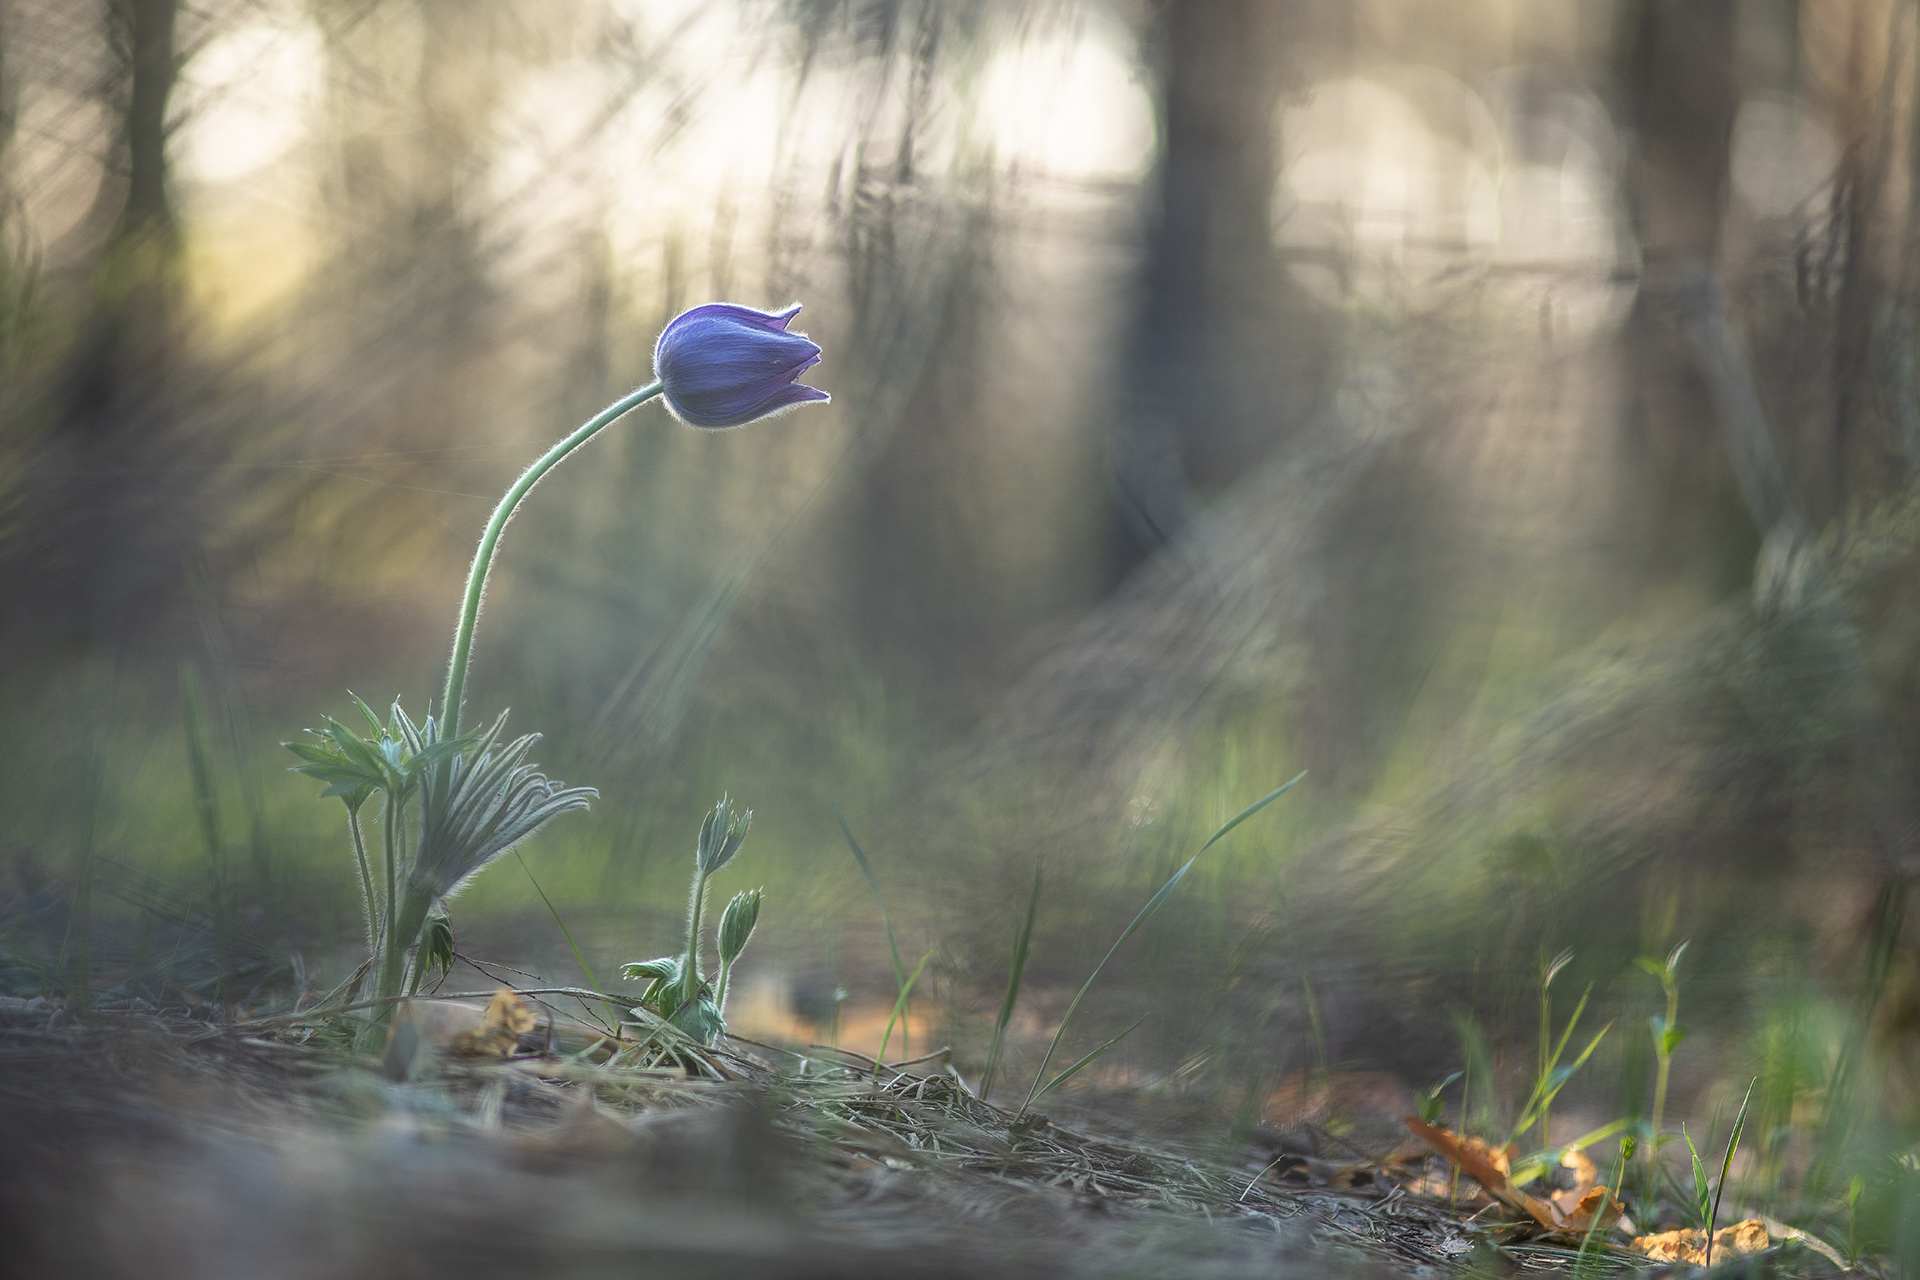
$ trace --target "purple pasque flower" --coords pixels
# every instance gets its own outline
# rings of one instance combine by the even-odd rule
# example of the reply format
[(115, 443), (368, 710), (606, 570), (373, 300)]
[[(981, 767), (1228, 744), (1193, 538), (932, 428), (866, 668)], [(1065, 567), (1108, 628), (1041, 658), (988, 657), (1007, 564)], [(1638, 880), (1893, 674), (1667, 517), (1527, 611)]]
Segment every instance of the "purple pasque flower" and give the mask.
[(729, 303), (708, 303), (684, 312), (665, 327), (655, 347), (654, 366), (668, 407), (684, 424), (713, 429), (734, 427), (802, 403), (829, 400), (827, 392), (797, 382), (798, 377), (819, 361), (821, 348), (801, 334), (787, 332), (787, 325), (802, 307), (798, 302), (781, 312), (766, 312)]

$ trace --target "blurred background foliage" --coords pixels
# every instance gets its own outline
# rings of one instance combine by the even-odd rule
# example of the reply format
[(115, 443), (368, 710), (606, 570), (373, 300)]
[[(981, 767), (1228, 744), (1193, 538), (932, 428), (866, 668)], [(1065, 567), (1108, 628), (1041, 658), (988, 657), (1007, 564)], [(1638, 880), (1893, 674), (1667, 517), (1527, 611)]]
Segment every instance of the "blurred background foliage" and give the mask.
[[(361, 695), (426, 708), (472, 543), (497, 493), (537, 450), (649, 373), (653, 335), (686, 305), (802, 301), (832, 406), (710, 435), (644, 410), (549, 479), (504, 540), (469, 688), (475, 711), (545, 732), (541, 763), (603, 799), (539, 837), (526, 858), (601, 974), (671, 945), (697, 818), (725, 789), (759, 815), (732, 878), (770, 890), (740, 1014), (750, 1032), (859, 1040), (892, 989), (877, 913), (827, 809), (837, 800), (870, 853), (907, 951), (935, 951), (911, 1028), (978, 1060), (1035, 866), (1047, 878), (1016, 1050), (1033, 1060), (1067, 994), (1151, 890), (1222, 820), (1304, 767), (1306, 784), (1213, 851), (1117, 966), (1077, 1032), (1089, 1045), (1150, 1010), (1101, 1079), (1251, 1118), (1287, 1072), (1367, 1068), (1422, 1087), (1464, 1062), (1463, 1025), (1505, 1073), (1529, 1065), (1539, 960), (1566, 947), (1616, 1029), (1561, 1108), (1644, 1106), (1660, 992), (1630, 961), (1691, 936), (1675, 1108), (1704, 1113), (1760, 1072), (1777, 1129), (1811, 1109), (1891, 1143), (1919, 1117), (1920, 971), (1905, 907), (1920, 811), (1920, 373), (1920, 10), (1907, 0), (199, 0), (0, 0), (0, 957), (8, 987), (242, 1003), (335, 981), (353, 963), (355, 883), (339, 820), (276, 744)], [(572, 958), (510, 859), (453, 905), (462, 952), (571, 981)]]

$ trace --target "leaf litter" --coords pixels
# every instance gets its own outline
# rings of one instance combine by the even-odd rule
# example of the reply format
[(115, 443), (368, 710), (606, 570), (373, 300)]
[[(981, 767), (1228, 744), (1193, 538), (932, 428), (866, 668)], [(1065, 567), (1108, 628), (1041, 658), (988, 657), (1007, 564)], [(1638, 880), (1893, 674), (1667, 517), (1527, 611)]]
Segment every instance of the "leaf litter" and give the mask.
[[(1422, 1160), (1408, 1152), (1336, 1166), (1322, 1160), (1235, 1168), (1220, 1156), (1091, 1133), (1033, 1110), (1018, 1114), (976, 1098), (945, 1052), (887, 1065), (842, 1048), (782, 1049), (728, 1037), (712, 1048), (644, 1026), (625, 1044), (537, 1005), (541, 988), (411, 1002), (394, 1024), (418, 1034), (403, 1066), (355, 1054), (336, 1026), (291, 1018), (228, 1023), (144, 1014), (61, 1019), (56, 1003), (0, 1021), (0, 1201), (34, 1210), (23, 1257), (41, 1247), (52, 1274), (182, 1276), (215, 1272), (206, 1242), (228, 1232), (240, 1254), (310, 1251), (259, 1274), (608, 1276), (644, 1263), (652, 1276), (861, 1276), (1448, 1276), (1485, 1265), (1496, 1249), (1524, 1271), (1555, 1271), (1575, 1261), (1566, 1236), (1599, 1190), (1589, 1184), (1570, 1210), (1503, 1185), (1499, 1154), (1467, 1139), (1450, 1154), (1534, 1232), (1419, 1192)], [(157, 1241), (199, 1241), (175, 1271), (155, 1262)], [(1607, 1249), (1609, 1270), (1630, 1255)]]

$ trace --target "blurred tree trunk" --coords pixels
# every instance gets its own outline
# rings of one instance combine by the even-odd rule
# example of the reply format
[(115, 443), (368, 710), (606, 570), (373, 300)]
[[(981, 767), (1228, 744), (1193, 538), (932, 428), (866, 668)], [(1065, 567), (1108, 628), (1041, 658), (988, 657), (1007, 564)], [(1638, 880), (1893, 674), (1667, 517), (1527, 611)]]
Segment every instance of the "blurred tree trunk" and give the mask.
[(6, 158), (17, 127), (19, 99), (18, 85), (11, 59), (11, 36), (15, 22), (12, 0), (0, 0), (0, 197), (5, 194), (7, 177)]
[(1829, 213), (1829, 254), (1839, 276), (1833, 283), (1831, 437), (1826, 443), (1830, 470), (1829, 491), (1822, 495), (1828, 515), (1843, 511), (1850, 499), (1878, 489), (1895, 470), (1898, 447), (1882, 409), (1898, 273), (1898, 233), (1889, 204), (1896, 128), (1891, 82), (1908, 51), (1895, 37), (1896, 26), (1909, 28), (1910, 6), (1888, 0), (1855, 0), (1847, 16), (1845, 69), (1833, 115), (1842, 158), (1833, 180)]
[(1285, 78), (1284, 40), (1295, 5), (1264, 0), (1161, 0), (1149, 13), (1143, 45), (1156, 80), (1162, 145), (1154, 180), (1157, 204), (1146, 240), (1129, 370), (1112, 450), (1115, 501), (1114, 568), (1122, 576), (1181, 527), (1189, 516), (1193, 494), (1222, 490), (1291, 431), (1315, 393), (1327, 346), (1304, 321), (1305, 303), (1273, 248), (1270, 208), (1279, 152), (1274, 120)]
[(1673, 315), (1667, 291), (1676, 270), (1716, 264), (1728, 190), (1731, 135), (1739, 98), (1735, 74), (1736, 0), (1626, 0), (1618, 72), (1624, 122), (1638, 143), (1638, 163), (1629, 192), (1643, 263), (1642, 287), (1625, 332), (1628, 387), (1627, 465), (1640, 506), (1629, 513), (1638, 567), (1655, 578), (1687, 577), (1717, 594), (1747, 581), (1757, 543), (1728, 464), (1708, 395)]
[(116, 163), (108, 164), (97, 203), (104, 208), (119, 205), (100, 252), (88, 325), (65, 377), (60, 410), (63, 428), (96, 437), (112, 433), (120, 423), (115, 411), (133, 395), (150, 393), (171, 360), (175, 326), (178, 232), (168, 188), (167, 112), (178, 69), (175, 48), (176, 0), (114, 0), (109, 9), (108, 43), (117, 59), (123, 109)]
[[(94, 207), (94, 225), (104, 228), (86, 280), (81, 323), (49, 386), (0, 550), (15, 602), (6, 627), (16, 641), (67, 648), (74, 639), (118, 642), (179, 574), (204, 511), (184, 489), (200, 483), (178, 430), (174, 393), (179, 352), (178, 234), (168, 188), (168, 106), (181, 62), (176, 47), (177, 0), (112, 0), (104, 11), (109, 73), (102, 87), (117, 117)], [(30, 432), (18, 418), (9, 427), (19, 440)]]
[[(368, 291), (388, 301), (382, 346), (402, 333), (411, 345), (446, 343), (455, 350), (468, 346), (491, 313), (474, 189), (485, 173), (489, 133), (513, 71), (536, 62), (540, 50), (510, 45), (511, 5), (501, 0), (390, 0), (370, 4), (349, 0), (313, 0), (312, 12), (323, 33), (336, 92), (329, 100), (325, 128), (331, 153), (323, 192), (337, 240), (340, 271), (335, 288)], [(367, 336), (358, 322), (351, 340), (359, 346)]]
[(116, 0), (113, 12), (126, 54), (130, 84), (126, 125), (128, 188), (123, 225), (128, 232), (148, 229), (172, 235), (174, 218), (167, 187), (167, 109), (178, 71), (175, 49), (176, 0)]
[[(16, 339), (24, 327), (32, 275), (12, 165), (12, 149), (18, 126), (20, 91), (12, 42), (17, 23), (13, 0), (0, 0), (0, 422), (15, 411), (10, 406), (19, 397), (19, 371), (14, 367)], [(0, 447), (8, 443), (0, 437)]]

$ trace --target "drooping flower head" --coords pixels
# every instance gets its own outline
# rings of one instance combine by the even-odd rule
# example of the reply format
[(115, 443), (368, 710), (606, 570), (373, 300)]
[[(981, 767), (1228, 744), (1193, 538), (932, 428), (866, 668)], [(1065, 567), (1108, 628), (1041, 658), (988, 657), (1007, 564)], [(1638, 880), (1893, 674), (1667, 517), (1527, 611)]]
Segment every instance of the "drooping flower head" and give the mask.
[(717, 429), (737, 426), (799, 404), (830, 399), (827, 393), (796, 380), (820, 359), (821, 348), (801, 334), (787, 332), (787, 326), (800, 309), (798, 302), (781, 312), (764, 312), (730, 303), (709, 303), (686, 311), (667, 325), (656, 344), (654, 366), (669, 408), (682, 422), (695, 427)]

